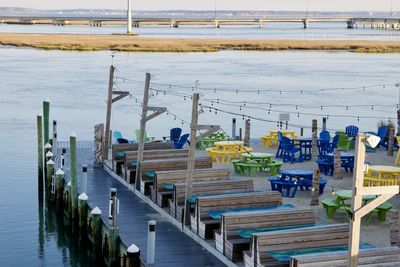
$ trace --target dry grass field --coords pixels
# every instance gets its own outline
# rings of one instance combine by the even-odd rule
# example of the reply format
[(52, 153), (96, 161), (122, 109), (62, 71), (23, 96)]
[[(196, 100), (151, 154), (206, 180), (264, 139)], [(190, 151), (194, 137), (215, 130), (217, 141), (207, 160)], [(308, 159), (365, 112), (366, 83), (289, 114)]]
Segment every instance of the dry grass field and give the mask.
[(29, 47), (41, 49), (52, 50), (89, 51), (111, 50), (115, 51), (138, 52), (215, 52), (223, 50), (271, 51), (288, 50), (337, 50), (364, 53), (400, 53), (400, 42), (380, 41), (338, 40), (295, 40), (291, 39), (281, 40), (238, 40), (208, 39), (146, 38), (137, 36), (115, 35), (86, 35), (64, 34), (8, 34), (4, 33), (0, 35), (0, 44), (21, 47)]

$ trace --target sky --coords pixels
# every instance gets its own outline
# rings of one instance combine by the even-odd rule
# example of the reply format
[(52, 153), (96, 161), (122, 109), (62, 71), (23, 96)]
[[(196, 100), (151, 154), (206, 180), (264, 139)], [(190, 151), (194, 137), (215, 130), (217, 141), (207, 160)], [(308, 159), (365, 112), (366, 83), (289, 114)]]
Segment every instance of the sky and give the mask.
[[(172, 10), (176, 9), (197, 10), (213, 10), (216, 1), (217, 9), (232, 10), (290, 10), (299, 11), (306, 10), (307, 0), (131, 0), (134, 9), (141, 10)], [(127, 0), (0, 0), (0, 6), (5, 7), (24, 7), (42, 9), (75, 9), (79, 8), (116, 9), (122, 9), (126, 7)], [(332, 0), (328, 1), (324, 0), (308, 0), (309, 4), (309, 10), (313, 11), (390, 11), (392, 1), (394, 10), (400, 10), (400, 0)]]

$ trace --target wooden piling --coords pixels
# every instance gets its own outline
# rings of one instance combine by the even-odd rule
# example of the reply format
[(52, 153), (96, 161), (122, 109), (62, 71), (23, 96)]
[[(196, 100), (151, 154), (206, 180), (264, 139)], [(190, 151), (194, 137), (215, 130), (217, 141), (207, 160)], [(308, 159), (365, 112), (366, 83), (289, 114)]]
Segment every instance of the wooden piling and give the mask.
[(108, 160), (109, 146), (109, 141), (111, 136), (110, 133), (110, 126), (112, 107), (113, 86), (114, 84), (114, 74), (115, 68), (112, 64), (110, 67), (109, 76), (108, 94), (107, 107), (106, 120), (105, 127), (105, 131), (103, 151), (103, 160)]
[(392, 246), (399, 246), (400, 244), (400, 220), (399, 211), (397, 210), (392, 210), (394, 209), (390, 210), (388, 214), (389, 219), (390, 233), (390, 242)]
[(314, 119), (312, 121), (312, 156), (313, 160), (317, 160), (318, 158), (318, 153), (317, 140), (318, 130), (317, 125), (317, 121), (318, 120)]
[(58, 169), (56, 173), (56, 202), (58, 207), (62, 206), (63, 197), (64, 185), (64, 172), (62, 169)]
[(102, 212), (98, 207), (95, 207), (90, 213), (90, 218), (92, 241), (94, 255), (97, 256), (101, 254), (102, 236), (102, 222), (101, 218)]
[(57, 121), (55, 120), (53, 120), (53, 126), (52, 143), (52, 150), (55, 156), (57, 156), (57, 140), (58, 136), (57, 131)]
[(50, 104), (48, 100), (44, 101), (43, 102), (43, 127), (44, 143), (48, 143), (49, 141), (49, 118), (50, 108)]
[(395, 136), (394, 138), (395, 132), (393, 123), (390, 122), (388, 125), (389, 127), (389, 135), (388, 148), (387, 155), (389, 156), (393, 156), (394, 152), (394, 144)]
[(85, 233), (86, 233), (87, 217), (87, 206), (88, 196), (84, 193), (83, 193), (79, 195), (78, 200), (78, 208), (79, 222), (80, 236), (82, 236), (84, 232)]
[(70, 162), (71, 166), (70, 167), (71, 171), (70, 176), (71, 174), (71, 207), (72, 221), (76, 221), (74, 220), (78, 218), (78, 196), (77, 189), (78, 185), (77, 180), (77, 139), (75, 134), (71, 134), (70, 139)]
[(39, 190), (43, 190), (43, 183), (44, 185), (43, 176), (43, 131), (42, 126), (43, 128), (42, 121), (42, 116), (37, 115), (37, 130), (38, 150), (38, 184)]
[(313, 206), (319, 206), (319, 193), (320, 177), (320, 173), (319, 169), (315, 168), (314, 170), (313, 177), (312, 190), (311, 201), (310, 205)]
[(251, 126), (250, 121), (248, 118), (245, 122), (245, 132), (244, 145), (249, 147), (250, 145), (250, 128)]
[(132, 244), (128, 247), (127, 252), (127, 259), (128, 257), (127, 263), (127, 267), (141, 267), (140, 253), (140, 249), (134, 244)]
[[(46, 163), (47, 167), (46, 178), (46, 195), (49, 195), (51, 191), (52, 179), (54, 171), (54, 167), (55, 165), (54, 161), (50, 158)], [(50, 151), (49, 153), (51, 153)]]
[[(46, 160), (46, 154), (53, 149), (52, 148), (52, 147), (50, 143), (45, 143), (44, 150), (44, 162), (45, 164), (43, 165), (44, 169), (44, 173), (46, 176), (47, 170), (46, 164), (48, 160), (47, 158)], [(46, 182), (47, 182), (45, 178), (45, 186), (47, 185)]]
[(243, 140), (242, 139), (242, 128), (239, 128), (239, 141)]
[(342, 180), (343, 178), (343, 174), (341, 170), (341, 152), (344, 150), (336, 148), (334, 152), (334, 178), (337, 180)]

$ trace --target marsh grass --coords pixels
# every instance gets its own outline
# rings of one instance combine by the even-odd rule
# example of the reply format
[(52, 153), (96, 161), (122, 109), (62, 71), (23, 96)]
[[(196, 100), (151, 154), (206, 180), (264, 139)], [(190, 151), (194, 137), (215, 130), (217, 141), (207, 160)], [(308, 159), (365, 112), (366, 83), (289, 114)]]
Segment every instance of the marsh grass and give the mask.
[(400, 53), (400, 42), (380, 41), (340, 40), (294, 40), (290, 39), (284, 40), (227, 40), (205, 39), (184, 39), (162, 38), (145, 38), (136, 36), (114, 35), (83, 35), (61, 34), (0, 34), (0, 44), (21, 47), (29, 47), (48, 50), (81, 51), (94, 51), (107, 50), (133, 52), (214, 52), (225, 50), (254, 51), (304, 50), (334, 50), (347, 51), (359, 53)]

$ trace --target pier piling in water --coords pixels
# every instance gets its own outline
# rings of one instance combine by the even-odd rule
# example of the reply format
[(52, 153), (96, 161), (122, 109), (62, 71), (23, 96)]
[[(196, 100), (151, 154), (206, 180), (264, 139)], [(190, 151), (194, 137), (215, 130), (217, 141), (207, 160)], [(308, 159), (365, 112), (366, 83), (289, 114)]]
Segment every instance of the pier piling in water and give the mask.
[(97, 256), (101, 254), (102, 236), (102, 222), (101, 218), (102, 212), (98, 207), (95, 207), (90, 213), (90, 215), (88, 219), (90, 222), (91, 242), (92, 242), (94, 255)]
[(140, 255), (140, 250), (135, 244), (131, 244), (128, 248), (127, 251), (127, 255), (128, 261), (127, 267), (139, 267), (141, 266)]
[(154, 264), (155, 260), (155, 248), (156, 230), (156, 221), (152, 220), (151, 219), (148, 223), (148, 230), (147, 249), (147, 264)]
[(43, 127), (44, 134), (43, 132), (44, 138), (44, 143), (48, 143), (49, 141), (49, 119), (50, 107), (50, 103), (47, 99), (46, 101), (43, 101)]
[(88, 197), (85, 193), (81, 193), (78, 198), (78, 206), (79, 224), (80, 234), (80, 238), (82, 238), (84, 232), (85, 233), (86, 233), (87, 217), (87, 205)]
[(57, 154), (57, 121), (55, 120), (53, 120), (53, 126), (52, 143), (52, 150), (56, 158)]
[(82, 188), (81, 192), (87, 194), (87, 177), (88, 165), (86, 164), (82, 164), (82, 179), (81, 184)]
[(71, 173), (70, 171), (71, 179), (71, 207), (72, 221), (76, 221), (74, 220), (77, 219), (78, 213), (78, 207), (77, 203), (78, 199), (77, 188), (78, 184), (77, 183), (77, 141), (76, 134), (72, 133), (70, 137), (70, 155)]
[[(54, 167), (55, 165), (54, 161), (50, 158), (46, 163), (47, 167), (46, 176), (46, 195), (49, 195), (50, 191), (51, 193), (52, 179), (54, 171)], [(52, 152), (47, 152), (50, 153)]]
[(58, 169), (56, 173), (56, 202), (58, 207), (61, 207), (62, 205), (63, 196), (64, 186), (64, 172), (62, 169)]
[(38, 115), (37, 118), (37, 131), (38, 151), (38, 186), (39, 190), (43, 191), (43, 183), (44, 185), (43, 178), (43, 131), (42, 126), (43, 128), (42, 121), (42, 116)]

